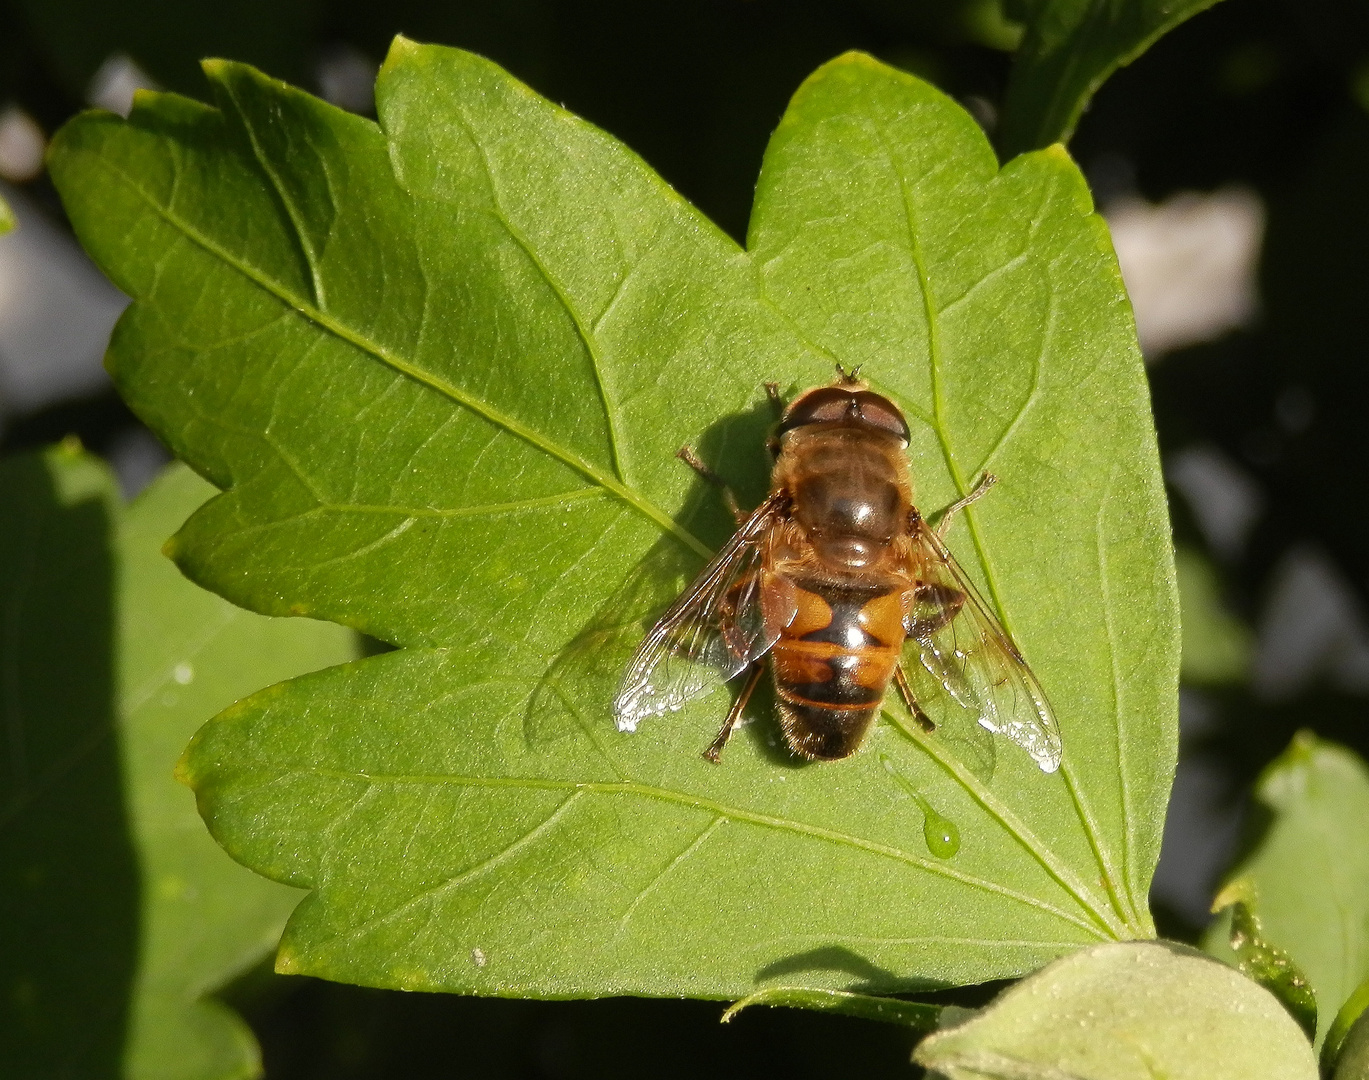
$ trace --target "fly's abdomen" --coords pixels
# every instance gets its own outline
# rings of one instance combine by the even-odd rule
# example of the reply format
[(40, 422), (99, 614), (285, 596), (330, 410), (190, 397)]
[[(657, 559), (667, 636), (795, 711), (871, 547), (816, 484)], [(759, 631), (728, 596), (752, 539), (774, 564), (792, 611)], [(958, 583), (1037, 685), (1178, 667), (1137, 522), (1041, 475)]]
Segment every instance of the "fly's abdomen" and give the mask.
[(880, 583), (876, 585), (808, 580), (794, 580), (798, 612), (772, 649), (772, 666), (785, 737), (794, 752), (814, 759), (835, 759), (853, 754), (880, 705), (899, 659), (904, 637), (900, 588)]

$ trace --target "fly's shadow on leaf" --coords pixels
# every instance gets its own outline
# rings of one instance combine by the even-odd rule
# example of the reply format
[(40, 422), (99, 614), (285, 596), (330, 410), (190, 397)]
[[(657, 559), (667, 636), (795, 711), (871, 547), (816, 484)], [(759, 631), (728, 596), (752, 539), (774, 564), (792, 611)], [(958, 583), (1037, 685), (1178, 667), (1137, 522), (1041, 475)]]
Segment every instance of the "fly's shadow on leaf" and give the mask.
[[(662, 535), (614, 592), (551, 662), (530, 697), (524, 715), (524, 737), (529, 746), (544, 745), (607, 724), (611, 726), (612, 702), (623, 674), (646, 632), (702, 569), (699, 559), (672, 537)], [(767, 493), (769, 457), (765, 450), (767, 436), (777, 417), (772, 405), (763, 395), (750, 409), (715, 421), (691, 449), (728, 484), (744, 510), (759, 504)], [(712, 548), (719, 549), (737, 527), (718, 488), (700, 478), (693, 484), (677, 520)], [(761, 740), (761, 749), (790, 764), (788, 756)], [(764, 695), (756, 705), (764, 707)]]
[(852, 976), (853, 980), (845, 989), (851, 992), (871, 992), (888, 993), (890, 985), (905, 982), (909, 984), (900, 988), (900, 992), (915, 992), (942, 989), (951, 984), (932, 980), (904, 980), (896, 973), (873, 963), (863, 956), (844, 946), (830, 945), (804, 951), (775, 961), (761, 968), (756, 975), (756, 984), (812, 972), (841, 972)]
[(544, 745), (572, 735), (582, 735), (611, 721), (612, 702), (624, 670), (647, 629), (698, 570), (698, 560), (669, 537), (660, 538), (622, 584), (548, 666), (529, 699), (524, 716), (524, 736), (529, 746)]

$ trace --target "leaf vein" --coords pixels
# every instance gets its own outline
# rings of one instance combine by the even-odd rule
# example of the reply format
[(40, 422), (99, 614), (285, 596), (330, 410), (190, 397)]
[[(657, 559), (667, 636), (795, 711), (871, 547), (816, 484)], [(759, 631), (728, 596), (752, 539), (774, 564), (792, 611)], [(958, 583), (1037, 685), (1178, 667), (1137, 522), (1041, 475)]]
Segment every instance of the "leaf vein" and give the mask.
[[(478, 787), (507, 787), (585, 792), (610, 795), (625, 795), (656, 800), (710, 811), (735, 821), (797, 834), (891, 859), (969, 887), (1001, 896), (1052, 915), (1082, 928), (1100, 940), (1107, 940), (1114, 936), (1088, 921), (1045, 900), (887, 845), (823, 827), (726, 805), (701, 797), (631, 781), (586, 782), (529, 777), (474, 777), (451, 774), (422, 775), (366, 773), (324, 769), (310, 766), (300, 770), (312, 775), (350, 781), (361, 780), (373, 783), (432, 784), (436, 783)], [(1091, 914), (1093, 908), (1082, 904)]]
[(724, 824), (727, 819), (721, 815), (715, 815), (699, 834), (646, 884), (637, 894), (622, 915), (614, 940), (618, 939), (626, 932), (628, 924), (640, 905), (659, 885), (668, 876), (695, 854), (720, 825)]
[(705, 560), (713, 555), (710, 548), (653, 503), (619, 480), (549, 437), (380, 344), (302, 298), (290, 295), (285, 288), (156, 201), (125, 173), (102, 159), (99, 164), (125, 183), (152, 211), (203, 249), (303, 317), (362, 352), (498, 426), (578, 472), (622, 500), (678, 542)]

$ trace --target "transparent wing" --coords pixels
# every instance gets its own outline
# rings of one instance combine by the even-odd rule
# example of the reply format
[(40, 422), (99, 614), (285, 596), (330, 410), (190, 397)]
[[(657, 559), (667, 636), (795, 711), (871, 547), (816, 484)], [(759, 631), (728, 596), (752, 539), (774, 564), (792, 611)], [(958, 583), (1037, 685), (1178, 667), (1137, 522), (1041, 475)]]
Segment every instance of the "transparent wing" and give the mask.
[(912, 537), (908, 572), (917, 581), (907, 625), (909, 640), (906, 649), (916, 652), (916, 662), (944, 693), (950, 710), (969, 714), (987, 731), (1004, 736), (1025, 750), (1045, 773), (1058, 769), (1063, 751), (1057, 723), (1041, 686), (1006, 633), (943, 543), (923, 521)]
[(613, 703), (618, 730), (633, 731), (641, 719), (673, 711), (736, 675), (768, 651), (778, 637), (778, 627), (767, 628), (761, 601), (761, 571), (764, 545), (771, 528), (778, 523), (783, 497), (776, 494), (764, 501), (649, 632), (631, 660)]

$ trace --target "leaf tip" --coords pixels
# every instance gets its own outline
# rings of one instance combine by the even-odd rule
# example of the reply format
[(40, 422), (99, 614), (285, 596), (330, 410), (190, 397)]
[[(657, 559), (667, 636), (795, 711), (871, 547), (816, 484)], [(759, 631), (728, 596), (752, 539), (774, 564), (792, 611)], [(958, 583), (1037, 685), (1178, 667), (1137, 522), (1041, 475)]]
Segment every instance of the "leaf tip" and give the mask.
[(283, 941), (277, 951), (274, 963), (274, 971), (279, 974), (288, 975), (303, 973), (303, 969), (297, 957)]
[(178, 759), (173, 769), (172, 775), (177, 782), (192, 790), (195, 786), (195, 777), (190, 761), (193, 747), (193, 743), (187, 746)]

